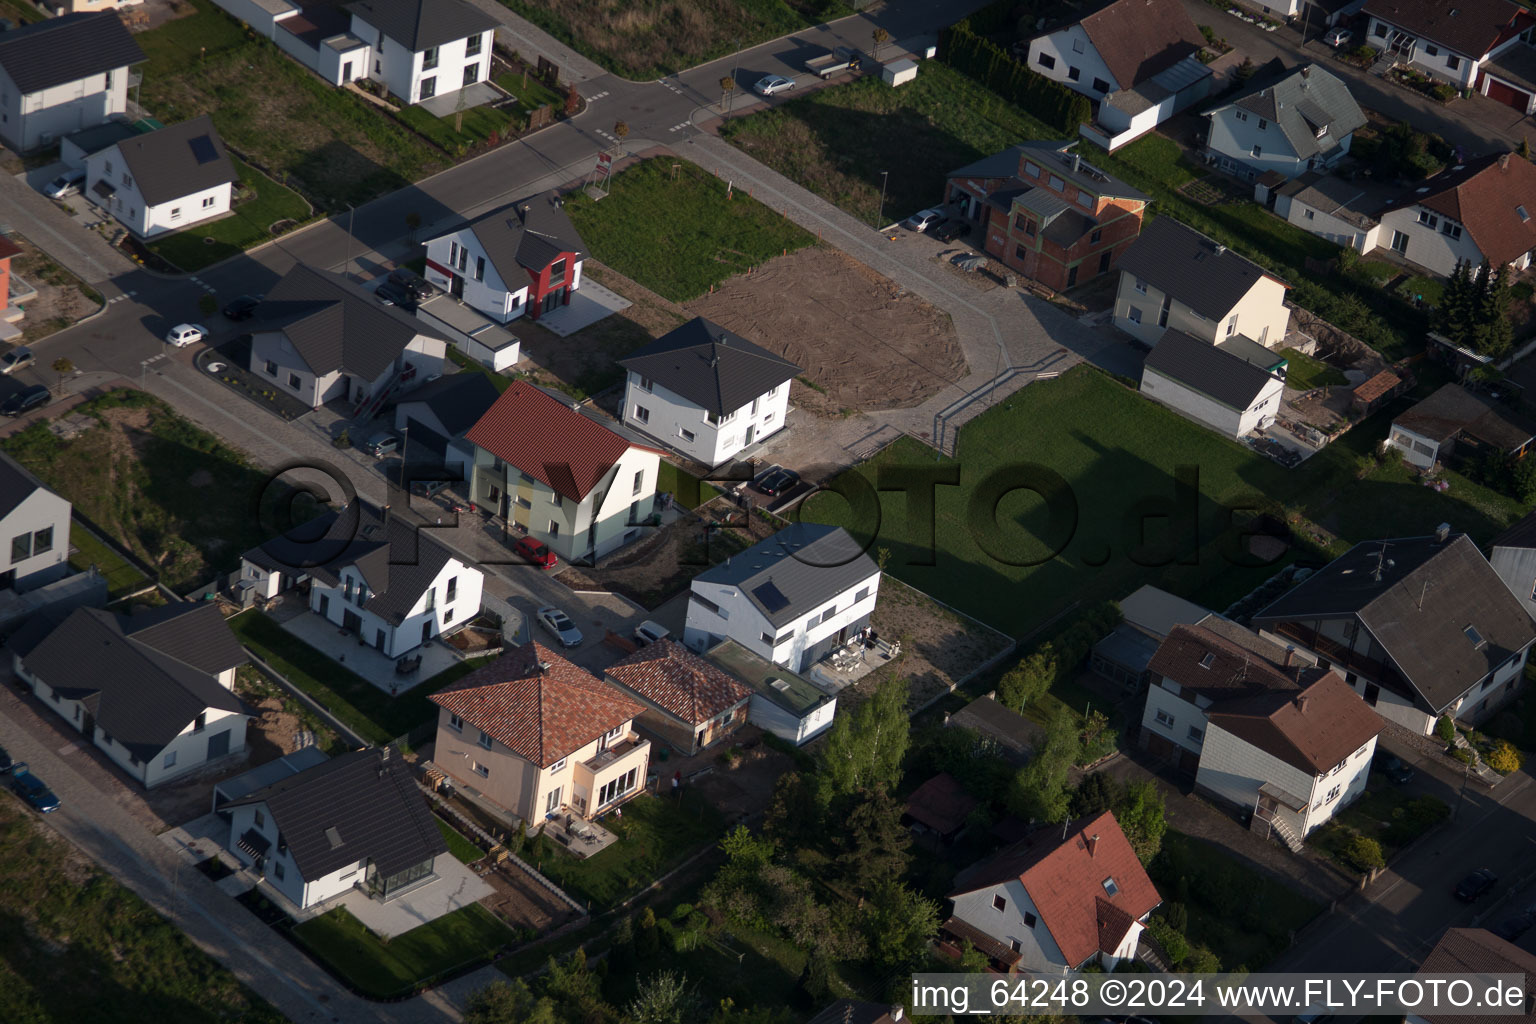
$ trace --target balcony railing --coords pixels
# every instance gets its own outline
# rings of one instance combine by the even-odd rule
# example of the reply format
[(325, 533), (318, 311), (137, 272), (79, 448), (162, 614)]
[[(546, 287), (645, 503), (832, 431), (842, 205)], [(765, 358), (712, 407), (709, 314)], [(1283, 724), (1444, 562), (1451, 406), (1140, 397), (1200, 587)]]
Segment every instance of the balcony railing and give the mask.
[(588, 770), (595, 774), (621, 760), (642, 747), (648, 745), (648, 741), (632, 735), (618, 743), (610, 746), (583, 763)]

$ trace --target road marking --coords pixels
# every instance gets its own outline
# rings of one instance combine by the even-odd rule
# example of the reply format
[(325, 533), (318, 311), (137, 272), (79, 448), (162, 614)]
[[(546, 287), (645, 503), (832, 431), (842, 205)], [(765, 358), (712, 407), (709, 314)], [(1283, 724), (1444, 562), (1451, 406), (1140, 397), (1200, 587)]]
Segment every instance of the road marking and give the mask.
[(80, 748), (76, 742), (69, 742), (57, 749), (56, 754), (61, 757), (70, 755)]
[(587, 97), (588, 102), (596, 101), (596, 100), (601, 99), (610, 95), (610, 90), (605, 90)]

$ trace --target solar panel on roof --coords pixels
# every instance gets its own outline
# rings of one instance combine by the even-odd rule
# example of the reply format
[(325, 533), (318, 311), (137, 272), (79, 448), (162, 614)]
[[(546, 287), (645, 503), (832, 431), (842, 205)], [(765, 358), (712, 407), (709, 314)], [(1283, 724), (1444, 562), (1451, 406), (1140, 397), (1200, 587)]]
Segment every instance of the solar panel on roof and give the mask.
[(790, 603), (788, 599), (773, 582), (769, 581), (755, 588), (752, 593), (769, 613), (775, 613), (788, 607)]
[(195, 137), (189, 140), (189, 144), (195, 159), (199, 165), (210, 163), (219, 159), (210, 137), (205, 135)]

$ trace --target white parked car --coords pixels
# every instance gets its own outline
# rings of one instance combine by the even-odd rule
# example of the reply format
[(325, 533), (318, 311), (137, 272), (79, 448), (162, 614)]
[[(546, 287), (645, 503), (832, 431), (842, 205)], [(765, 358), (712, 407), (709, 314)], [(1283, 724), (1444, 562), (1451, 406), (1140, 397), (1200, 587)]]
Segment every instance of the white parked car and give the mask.
[(633, 630), (632, 637), (636, 644), (641, 647), (663, 640), (670, 636), (670, 630), (651, 620), (645, 620)]
[(792, 90), (796, 84), (793, 79), (778, 74), (770, 74), (759, 80), (753, 87), (754, 91), (763, 96), (770, 97), (779, 93)]
[(544, 606), (537, 609), (536, 616), (541, 625), (559, 640), (563, 647), (572, 648), (580, 646), (583, 641), (583, 635), (566, 613), (554, 606)]
[(174, 347), (182, 347), (202, 341), (206, 338), (209, 332), (203, 325), (189, 323), (183, 323), (171, 329), (165, 340)]
[(905, 227), (915, 232), (925, 232), (941, 223), (944, 218), (943, 213), (937, 209), (930, 208), (918, 212), (910, 217), (905, 222)]
[(1344, 48), (1352, 41), (1353, 37), (1352, 30), (1341, 28), (1330, 31), (1326, 37), (1327, 44), (1335, 48)]
[(78, 193), (83, 185), (87, 174), (82, 170), (74, 170), (63, 173), (44, 186), (42, 190), (44, 195), (51, 199), (61, 199)]

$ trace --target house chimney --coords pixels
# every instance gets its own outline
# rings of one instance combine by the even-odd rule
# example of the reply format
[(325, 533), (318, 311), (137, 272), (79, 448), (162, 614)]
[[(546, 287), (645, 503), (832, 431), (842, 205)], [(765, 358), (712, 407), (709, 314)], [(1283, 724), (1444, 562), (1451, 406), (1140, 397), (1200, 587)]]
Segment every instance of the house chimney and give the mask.
[(1508, 151), (1499, 156), (1499, 165), (1501, 170), (1507, 170), (1509, 163), (1511, 154)]
[(1304, 714), (1309, 697), (1304, 693), (1295, 697), (1295, 704), (1298, 712)]
[(1451, 527), (1448, 523), (1443, 522), (1436, 527), (1435, 536), (1437, 542), (1444, 543), (1448, 541)]
[(1075, 153), (1072, 156), (1072, 170), (1075, 172), (1079, 171), (1081, 164), (1081, 158), (1079, 154)]
[(1309, 77), (1311, 66), (1309, 65), (1303, 67), (1300, 72), (1301, 76), (1305, 79)]
[(894, 1005), (890, 1007), (889, 1016), (892, 1021), (898, 1022), (904, 1020), (904, 1008), (899, 1005)]
[(1294, 647), (1288, 646), (1285, 651), (1283, 665), (1283, 667), (1289, 668), (1292, 665), (1294, 656)]
[(1085, 837), (1084, 841), (1090, 857), (1094, 856), (1097, 843), (1099, 839), (1099, 834), (1094, 834)]
[(381, 524), (387, 526), (389, 521), (390, 507), (387, 503), (381, 507)]

